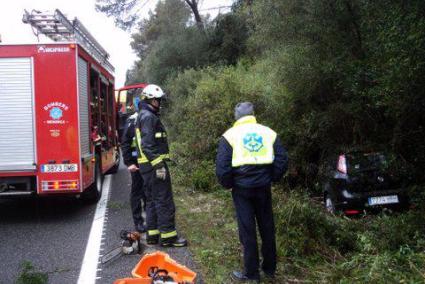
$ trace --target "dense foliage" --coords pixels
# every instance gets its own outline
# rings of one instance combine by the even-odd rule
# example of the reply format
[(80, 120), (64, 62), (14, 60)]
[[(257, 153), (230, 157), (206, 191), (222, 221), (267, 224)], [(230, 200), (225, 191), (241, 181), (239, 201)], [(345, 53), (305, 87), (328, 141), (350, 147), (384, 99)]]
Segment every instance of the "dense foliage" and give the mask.
[[(352, 149), (388, 152), (391, 159), (403, 165), (418, 183), (424, 182), (425, 148), (424, 109), (425, 99), (423, 78), (425, 74), (425, 1), (396, 1), (392, 0), (370, 1), (337, 0), (313, 1), (278, 0), (236, 1), (231, 12), (212, 19), (205, 17), (203, 30), (192, 20), (190, 7), (182, 0), (161, 0), (148, 19), (142, 20), (133, 36), (132, 46), (140, 58), (128, 75), (128, 83), (139, 81), (155, 82), (166, 87), (171, 99), (168, 120), (172, 127), (174, 147), (178, 151), (176, 157), (186, 171), (198, 169), (187, 181), (194, 181), (202, 188), (214, 186), (214, 178), (209, 178), (210, 183), (196, 181), (211, 175), (216, 141), (223, 131), (232, 124), (232, 107), (240, 100), (253, 100), (262, 122), (271, 126), (278, 132), (290, 152), (291, 160), (290, 178), (297, 183), (313, 187), (317, 184), (323, 162), (330, 154)], [(109, 12), (118, 14), (131, 8), (130, 1), (108, 1)], [(201, 162), (205, 167), (196, 167)]]
[[(231, 125), (233, 104), (241, 100), (254, 100), (262, 122), (272, 126), (282, 137), (291, 154), (292, 173), (298, 181), (308, 185), (313, 185), (324, 159), (331, 153), (354, 148), (369, 151), (386, 151), (395, 160), (402, 163), (411, 170), (416, 182), (424, 182), (422, 173), (425, 163), (425, 146), (424, 113), (425, 99), (423, 78), (425, 74), (425, 3), (421, 1), (278, 1), (258, 1), (250, 5), (239, 4), (239, 8), (228, 16), (238, 20), (238, 24), (232, 24), (233, 32), (225, 29), (226, 23), (233, 20), (220, 18), (223, 22), (212, 27), (208, 54), (220, 54), (209, 58), (204, 64), (214, 63), (216, 67), (210, 67), (200, 70), (203, 65), (191, 64), (195, 69), (168, 76), (167, 86), (173, 102), (169, 111), (175, 134), (172, 141), (194, 147), (196, 151), (183, 151), (191, 162), (208, 159), (212, 162), (214, 155), (214, 144), (222, 132)], [(227, 35), (228, 43), (221, 43), (220, 48), (213, 44), (221, 32)], [(235, 63), (230, 53), (238, 56), (238, 64), (229, 67), (217, 66), (216, 63)], [(241, 49), (226, 48), (236, 43), (240, 45)], [(181, 116), (181, 111), (186, 111), (184, 120), (175, 118)], [(218, 58), (228, 59), (221, 62)]]

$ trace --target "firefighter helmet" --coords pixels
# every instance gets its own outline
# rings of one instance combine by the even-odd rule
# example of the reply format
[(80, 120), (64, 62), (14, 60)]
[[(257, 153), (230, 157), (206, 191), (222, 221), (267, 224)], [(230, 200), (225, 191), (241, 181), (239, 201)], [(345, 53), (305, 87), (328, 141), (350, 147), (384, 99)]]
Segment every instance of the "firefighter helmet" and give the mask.
[(159, 99), (163, 98), (165, 95), (165, 94), (162, 89), (158, 86), (153, 84), (149, 84), (144, 88), (142, 93), (142, 97), (146, 99), (155, 99), (153, 98)]

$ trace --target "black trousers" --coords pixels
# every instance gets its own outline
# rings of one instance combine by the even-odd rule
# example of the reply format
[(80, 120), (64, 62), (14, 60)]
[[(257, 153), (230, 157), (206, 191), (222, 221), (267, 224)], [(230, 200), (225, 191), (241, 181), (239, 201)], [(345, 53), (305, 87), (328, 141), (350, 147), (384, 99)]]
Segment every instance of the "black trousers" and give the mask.
[[(139, 171), (135, 171), (137, 172), (131, 172), (131, 178), (132, 182), (131, 186), (130, 201), (131, 208), (133, 219), (135, 225), (139, 224), (143, 224), (144, 221), (142, 215), (142, 211), (146, 206), (146, 199), (142, 176)], [(142, 204), (143, 202), (143, 206), (142, 208)]]
[(240, 241), (243, 247), (243, 254), (245, 274), (250, 278), (259, 279), (259, 256), (257, 243), (256, 226), (257, 222), (262, 242), (261, 249), (263, 260), (261, 267), (266, 274), (274, 274), (276, 269), (276, 253), (275, 230), (272, 207), (271, 196), (271, 189), (269, 185), (268, 187), (246, 189), (248, 188), (233, 188), (232, 195), (236, 211)]
[(167, 171), (167, 176), (165, 180), (161, 180), (156, 178), (155, 170), (141, 174), (145, 183), (146, 199), (146, 220), (148, 232), (152, 230), (159, 230), (161, 234), (175, 231), (175, 206), (173, 198), (170, 175), (169, 174), (168, 167), (166, 167)]

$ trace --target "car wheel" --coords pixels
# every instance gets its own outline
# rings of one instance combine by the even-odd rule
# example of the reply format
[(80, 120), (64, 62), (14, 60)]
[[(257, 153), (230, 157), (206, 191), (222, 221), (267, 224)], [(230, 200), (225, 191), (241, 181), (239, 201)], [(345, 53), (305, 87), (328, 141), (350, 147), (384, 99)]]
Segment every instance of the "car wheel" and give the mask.
[(333, 201), (330, 195), (329, 194), (325, 194), (324, 200), (325, 206), (326, 211), (332, 214), (335, 214), (336, 210), (335, 212), (335, 206)]

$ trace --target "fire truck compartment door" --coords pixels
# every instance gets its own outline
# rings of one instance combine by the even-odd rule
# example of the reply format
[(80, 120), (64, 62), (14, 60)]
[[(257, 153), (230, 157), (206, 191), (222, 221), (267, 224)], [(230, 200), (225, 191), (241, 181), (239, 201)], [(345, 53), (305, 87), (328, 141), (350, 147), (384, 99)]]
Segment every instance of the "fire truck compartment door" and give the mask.
[(12, 171), (35, 170), (35, 166), (34, 117), (34, 103), (32, 58), (0, 58), (0, 171)]
[(79, 106), (80, 122), (79, 120), (80, 126), (80, 139), (81, 155), (86, 156), (90, 154), (90, 140), (89, 117), (89, 109), (88, 78), (88, 63), (83, 59), (79, 56), (78, 63), (78, 74), (79, 96)]

